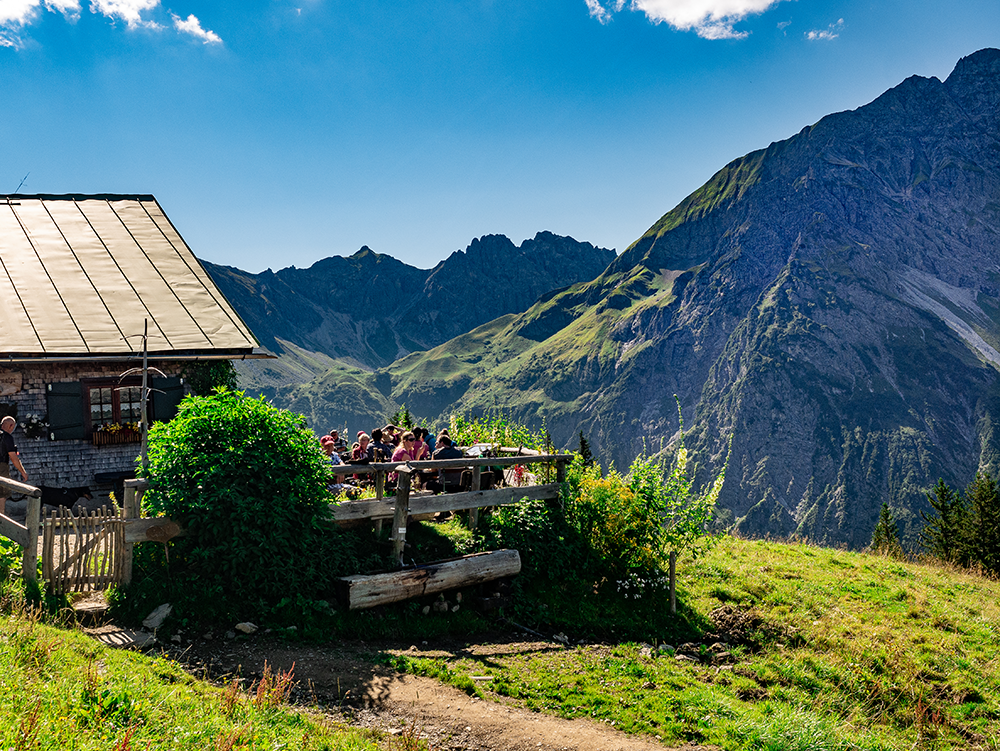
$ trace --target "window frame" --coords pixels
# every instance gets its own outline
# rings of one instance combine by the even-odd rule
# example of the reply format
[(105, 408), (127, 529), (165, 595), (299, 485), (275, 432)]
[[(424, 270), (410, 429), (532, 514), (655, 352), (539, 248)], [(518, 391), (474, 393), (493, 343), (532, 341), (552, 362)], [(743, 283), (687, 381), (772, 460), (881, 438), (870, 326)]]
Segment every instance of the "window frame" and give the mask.
[[(126, 378), (110, 377), (85, 378), (80, 380), (83, 411), (84, 430), (87, 437), (91, 436), (96, 430), (92, 420), (91, 389), (112, 388), (112, 423), (123, 424), (121, 416), (121, 388), (142, 386), (142, 379), (138, 376), (131, 376)], [(147, 420), (151, 414), (151, 400), (148, 395), (146, 402)]]

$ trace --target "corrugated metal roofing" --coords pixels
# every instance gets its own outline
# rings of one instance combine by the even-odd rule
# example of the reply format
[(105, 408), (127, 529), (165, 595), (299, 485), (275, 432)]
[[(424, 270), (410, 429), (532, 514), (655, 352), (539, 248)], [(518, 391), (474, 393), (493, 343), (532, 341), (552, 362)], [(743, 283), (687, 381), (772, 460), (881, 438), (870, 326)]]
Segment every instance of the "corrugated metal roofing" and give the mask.
[(222, 354), (220, 351), (247, 354), (259, 343), (229, 304), (151, 195), (0, 195), (0, 356), (72, 356), (118, 355), (140, 351), (144, 321), (148, 321), (150, 353)]

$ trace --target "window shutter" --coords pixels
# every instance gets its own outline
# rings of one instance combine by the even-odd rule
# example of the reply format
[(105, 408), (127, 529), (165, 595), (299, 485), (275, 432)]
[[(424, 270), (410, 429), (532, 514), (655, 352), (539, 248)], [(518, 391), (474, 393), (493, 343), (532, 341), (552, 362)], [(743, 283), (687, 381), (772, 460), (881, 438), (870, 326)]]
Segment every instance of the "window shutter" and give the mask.
[(81, 386), (80, 382), (61, 382), (48, 384), (47, 389), (47, 404), (49, 428), (49, 436), (51, 440), (85, 439), (84, 414), (84, 404)]
[(152, 409), (152, 421), (171, 421), (176, 414), (178, 406), (184, 395), (184, 387), (181, 377), (173, 377), (171, 378), (153, 378), (151, 386), (154, 390), (152, 397), (153, 404)]

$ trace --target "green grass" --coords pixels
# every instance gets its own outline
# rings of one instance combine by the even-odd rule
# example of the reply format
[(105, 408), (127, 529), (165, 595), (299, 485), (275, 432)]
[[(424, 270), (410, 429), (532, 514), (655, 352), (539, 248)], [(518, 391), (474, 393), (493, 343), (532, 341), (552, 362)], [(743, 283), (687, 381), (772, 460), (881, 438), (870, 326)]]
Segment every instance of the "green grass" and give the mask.
[(31, 749), (124, 751), (128, 749), (275, 749), (371, 751), (381, 748), (372, 734), (337, 727), (282, 705), (288, 689), (288, 677), (269, 676), (246, 692), (234, 684), (222, 689), (196, 679), (168, 660), (103, 647), (83, 634), (41, 624), (29, 615), (0, 615), (0, 748), (21, 751)]
[(437, 676), (455, 685), (473, 685), (472, 676), (491, 676), (473, 684), (488, 696), (569, 718), (590, 717), (628, 732), (658, 736), (668, 743), (699, 742), (731, 749), (1000, 749), (1000, 583), (945, 568), (829, 549), (727, 538), (703, 559), (682, 562), (680, 594), (686, 606), (704, 618), (723, 605), (752, 613), (755, 625), (744, 645), (730, 647), (734, 658), (728, 665), (677, 661), (671, 654), (643, 651), (641, 644), (585, 645), (567, 649), (543, 649), (525, 654), (478, 654), (473, 650), (430, 661), (411, 654), (393, 659), (398, 667)]

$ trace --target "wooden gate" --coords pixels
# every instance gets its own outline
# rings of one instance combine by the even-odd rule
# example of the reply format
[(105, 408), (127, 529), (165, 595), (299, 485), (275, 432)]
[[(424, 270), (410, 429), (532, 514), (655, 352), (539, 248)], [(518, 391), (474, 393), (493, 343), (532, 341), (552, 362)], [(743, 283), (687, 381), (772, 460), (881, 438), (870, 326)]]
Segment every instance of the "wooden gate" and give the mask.
[(43, 577), (55, 593), (102, 591), (111, 584), (123, 581), (125, 568), (125, 543), (124, 518), (110, 511), (94, 511), (88, 516), (74, 516), (68, 508), (60, 507), (44, 520), (42, 542)]

